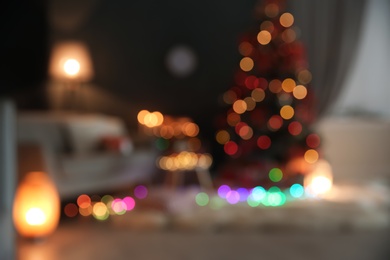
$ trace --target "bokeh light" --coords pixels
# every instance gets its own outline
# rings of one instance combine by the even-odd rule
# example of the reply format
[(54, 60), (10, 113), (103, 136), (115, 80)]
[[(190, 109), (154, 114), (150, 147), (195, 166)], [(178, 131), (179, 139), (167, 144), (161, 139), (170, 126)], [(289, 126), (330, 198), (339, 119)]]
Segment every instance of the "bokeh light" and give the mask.
[(240, 63), (240, 67), (243, 71), (247, 72), (252, 70), (254, 66), (254, 61), (249, 57), (245, 57), (241, 59)]
[(229, 155), (233, 155), (237, 153), (238, 151), (238, 145), (233, 141), (227, 141), (229, 142), (225, 143), (224, 148), (225, 153)]
[(183, 129), (182, 130), (185, 135), (190, 137), (194, 137), (198, 135), (199, 131), (199, 128), (197, 124), (190, 122), (188, 122), (183, 125)]
[(148, 110), (142, 110), (138, 112), (137, 117), (138, 122), (143, 125), (145, 124), (145, 116), (150, 113)]
[(293, 184), (290, 188), (289, 191), (292, 197), (297, 198), (299, 198), (303, 196), (305, 191), (303, 186), (301, 184), (295, 183), (297, 184)]
[(196, 195), (195, 200), (197, 204), (197, 205), (202, 206), (206, 206), (209, 202), (209, 198), (208, 194), (204, 192), (201, 192)]
[(251, 193), (247, 190), (249, 189), (244, 188), (238, 188), (237, 191), (240, 197), (239, 201), (243, 202), (244, 200), (245, 202), (250, 194)]
[(146, 186), (142, 185), (139, 185), (134, 188), (134, 193), (135, 197), (137, 197), (139, 199), (144, 199), (146, 198), (148, 194), (148, 190)]
[(307, 88), (305, 86), (301, 85), (298, 85), (294, 88), (293, 93), (294, 97), (299, 100), (304, 99), (307, 95)]
[(245, 104), (246, 102), (247, 109), (245, 110), (250, 111), (252, 111), (254, 108), (255, 110), (256, 104), (255, 100), (251, 97), (246, 97), (244, 100)]
[(102, 202), (98, 202), (93, 205), (92, 214), (95, 219), (100, 220), (102, 221), (107, 219), (109, 216), (109, 212), (106, 205)]
[(301, 84), (306, 84), (310, 83), (312, 79), (312, 75), (311, 72), (305, 69), (306, 70), (303, 70), (299, 71), (297, 76), (298, 80)]
[(263, 101), (265, 97), (265, 93), (263, 89), (257, 88), (253, 90), (252, 89), (251, 96), (252, 97), (254, 101), (259, 102)]
[(279, 7), (278, 5), (274, 3), (269, 3), (271, 4), (267, 4), (264, 9), (265, 15), (269, 17), (269, 18), (273, 18), (277, 16), (279, 13)]
[(283, 124), (283, 120), (280, 116), (276, 115), (272, 116), (268, 121), (268, 127), (271, 131), (275, 131), (279, 129)]
[(136, 204), (135, 200), (131, 197), (129, 196), (125, 196), (127, 197), (123, 198), (122, 202), (123, 200), (123, 202), (126, 206), (126, 210), (129, 211), (133, 210), (134, 209)]
[(230, 126), (234, 126), (238, 123), (239, 123), (241, 119), (240, 115), (234, 112), (227, 114), (227, 122)]
[(247, 125), (246, 125), (242, 127), (241, 127), (238, 134), (239, 134), (239, 135), (242, 139), (247, 140), (251, 139), (253, 135), (253, 129)]
[(269, 87), (268, 87), (271, 92), (274, 93), (279, 93), (282, 89), (282, 82), (280, 80), (276, 79), (269, 81)]
[(211, 167), (213, 160), (212, 156), (209, 154), (200, 154), (198, 160), (198, 164), (197, 166), (203, 169), (207, 169)]
[(283, 172), (278, 168), (274, 168), (269, 171), (269, 179), (274, 182), (280, 182), (278, 181), (282, 180), (283, 176)]
[(114, 200), (113, 196), (109, 195), (104, 195), (101, 199), (100, 201), (107, 205), (113, 201)]
[(268, 136), (264, 135), (260, 136), (257, 140), (257, 144), (259, 148), (264, 150), (268, 149), (271, 145), (271, 140)]
[(266, 193), (267, 193), (265, 189), (264, 188), (260, 186), (258, 186), (254, 187), (251, 191), (250, 196), (253, 200), (257, 201), (261, 201), (262, 200), (266, 197)]
[(283, 80), (282, 84), (282, 88), (285, 92), (289, 93), (293, 91), (296, 86), (296, 84), (294, 80), (290, 78), (286, 78), (288, 79)]
[(302, 124), (296, 121), (291, 122), (288, 126), (288, 130), (291, 135), (295, 136), (299, 135), (302, 131)]
[(261, 201), (262, 200), (258, 200), (254, 199), (255, 198), (251, 195), (250, 194), (247, 198), (247, 204), (251, 207), (256, 207), (260, 205)]
[(255, 76), (251, 75), (247, 77), (246, 76), (245, 83), (244, 81), (246, 87), (249, 89), (253, 89), (257, 87), (258, 81), (258, 80)]
[(289, 105), (287, 105), (283, 106), (280, 110), (280, 114), (282, 118), (287, 120), (292, 118), (294, 115), (294, 109), (293, 107)]
[(270, 43), (271, 39), (272, 39), (272, 37), (270, 32), (266, 30), (263, 30), (258, 33), (257, 38), (258, 42), (262, 45), (266, 45), (266, 44)]
[(221, 185), (218, 189), (218, 196), (221, 198), (226, 199), (226, 196), (229, 191), (231, 191), (231, 188), (227, 185)]
[(266, 202), (269, 206), (280, 206), (284, 205), (286, 201), (286, 197), (284, 193), (280, 191), (280, 189), (276, 187), (271, 187), (267, 193)]
[(233, 190), (230, 190), (226, 195), (226, 199), (229, 204), (237, 204), (240, 200), (240, 195), (237, 191)]
[(111, 208), (117, 215), (122, 215), (126, 213), (127, 207), (127, 206), (121, 199), (117, 198), (118, 199), (114, 199), (111, 203), (110, 202)]
[(69, 203), (65, 205), (64, 210), (64, 214), (68, 217), (74, 217), (79, 213), (78, 206), (76, 204), (72, 203)]
[(85, 208), (80, 208), (79, 206), (79, 214), (82, 216), (87, 217), (91, 215), (92, 213), (92, 205), (89, 206)]
[(282, 40), (287, 43), (290, 43), (295, 41), (297, 37), (296, 34), (295, 30), (294, 30), (291, 28), (287, 29), (281, 34), (281, 36)]
[(214, 196), (212, 197), (211, 198), (209, 203), (209, 207), (214, 210), (218, 210), (222, 208), (222, 207), (226, 205), (226, 201), (218, 196)]
[(230, 90), (226, 91), (223, 95), (223, 99), (226, 104), (233, 104), (237, 99), (237, 95), (234, 91)]
[(319, 157), (319, 155), (317, 151), (313, 149), (310, 149), (305, 152), (304, 157), (305, 161), (312, 164), (313, 163), (317, 162), (317, 161)]
[(243, 114), (247, 109), (247, 105), (245, 101), (240, 99), (234, 102), (233, 107), (234, 112), (236, 112), (238, 114)]
[(321, 140), (320, 142), (320, 137), (316, 134), (309, 134), (306, 138), (306, 143), (308, 147), (313, 148), (317, 148), (320, 144)]
[(78, 195), (77, 201), (77, 205), (81, 208), (88, 208), (91, 204), (91, 199), (88, 195), (84, 194), (83, 194), (79, 196)]
[(292, 26), (294, 22), (294, 18), (292, 14), (290, 13), (285, 13), (281, 15), (279, 19), (280, 23), (282, 26), (287, 28), (288, 27)]
[(238, 48), (241, 55), (246, 56), (252, 55), (251, 54), (253, 50), (253, 46), (249, 42), (245, 42), (245, 41), (241, 43), (240, 43)]
[(262, 22), (260, 26), (260, 30), (265, 30), (270, 32), (271, 34), (274, 30), (274, 24), (270, 21), (266, 21)]
[(218, 143), (223, 145), (223, 144), (227, 143), (230, 139), (230, 134), (225, 130), (221, 130), (217, 132), (216, 136), (216, 140)]

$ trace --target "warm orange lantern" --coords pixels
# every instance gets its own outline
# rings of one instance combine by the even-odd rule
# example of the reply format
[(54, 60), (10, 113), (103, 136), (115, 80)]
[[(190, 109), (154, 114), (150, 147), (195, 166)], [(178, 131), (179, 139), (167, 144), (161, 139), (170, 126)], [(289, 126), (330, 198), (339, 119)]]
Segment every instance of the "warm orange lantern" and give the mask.
[(304, 177), (304, 185), (307, 193), (313, 196), (321, 196), (327, 193), (332, 189), (333, 183), (333, 176), (332, 169), (329, 163), (322, 159), (316, 162), (312, 171)]
[(60, 215), (60, 199), (55, 185), (51, 180), (48, 175), (43, 172), (29, 172), (17, 188), (14, 200), (13, 211), (13, 218), (15, 227), (19, 234), (25, 237), (44, 237), (54, 232), (58, 224)]

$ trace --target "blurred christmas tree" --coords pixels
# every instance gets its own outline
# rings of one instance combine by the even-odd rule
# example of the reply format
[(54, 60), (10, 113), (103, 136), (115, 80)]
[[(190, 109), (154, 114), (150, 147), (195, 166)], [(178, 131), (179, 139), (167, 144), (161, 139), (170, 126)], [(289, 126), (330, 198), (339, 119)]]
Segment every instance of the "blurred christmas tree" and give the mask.
[(320, 143), (320, 137), (311, 131), (310, 127), (315, 119), (314, 99), (309, 86), (311, 79), (303, 44), (297, 40), (300, 31), (294, 24), (294, 18), (292, 14), (283, 11), (285, 5), (285, 1), (267, 0), (259, 3), (255, 9), (256, 24), (240, 39), (238, 50), (242, 57), (237, 71), (234, 76), (234, 85), (222, 95), (221, 99), (224, 106), (224, 111), (217, 120), (217, 126), (216, 141), (221, 144), (228, 158), (220, 168), (218, 175), (222, 182), (229, 182), (233, 185), (247, 187), (253, 187), (259, 185), (266, 187), (276, 186), (281, 187), (288, 187), (295, 183), (302, 183), (303, 177), (308, 171), (311, 165), (318, 160), (319, 154), (317, 150)]

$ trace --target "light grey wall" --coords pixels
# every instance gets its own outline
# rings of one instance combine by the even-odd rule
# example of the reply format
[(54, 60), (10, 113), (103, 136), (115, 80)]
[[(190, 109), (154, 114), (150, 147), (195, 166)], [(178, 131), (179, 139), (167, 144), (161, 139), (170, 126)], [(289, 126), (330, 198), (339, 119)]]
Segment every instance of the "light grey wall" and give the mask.
[(375, 115), (384, 116), (390, 118), (390, 23), (390, 1), (386, 0), (371, 0), (367, 1), (366, 18), (363, 28), (363, 33), (357, 58), (346, 81), (346, 85), (333, 110), (333, 114), (340, 114), (347, 115), (351, 114), (358, 115)]

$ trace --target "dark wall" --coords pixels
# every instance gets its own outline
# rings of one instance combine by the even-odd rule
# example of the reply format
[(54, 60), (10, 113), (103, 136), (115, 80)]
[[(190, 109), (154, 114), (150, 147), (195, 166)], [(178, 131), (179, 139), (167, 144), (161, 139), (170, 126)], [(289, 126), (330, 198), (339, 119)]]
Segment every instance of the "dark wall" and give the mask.
[[(134, 110), (146, 109), (160, 111), (165, 114), (192, 116), (196, 120), (209, 122), (218, 105), (218, 96), (229, 87), (239, 58), (237, 49), (238, 37), (247, 27), (251, 21), (255, 1), (232, 1), (220, 0), (210, 1), (204, 0), (196, 1), (188, 0), (152, 1), (102, 0), (92, 2), (88, 5), (70, 1), (66, 4), (54, 0), (50, 7), (57, 15), (52, 20), (51, 38), (53, 42), (64, 40), (80, 40), (87, 44), (90, 49), (95, 69), (95, 75), (93, 82), (96, 86), (107, 91), (131, 105)], [(195, 52), (198, 62), (194, 73), (184, 78), (175, 77), (166, 69), (165, 58), (171, 47), (182, 44), (188, 46)], [(73, 24), (65, 24), (71, 18), (79, 20)]]
[(48, 47), (48, 30), (46, 18), (46, 5), (45, 1), (37, 0), (6, 0), (2, 2), (0, 10), (0, 30), (1, 34), (0, 47), (0, 96), (12, 98), (16, 100), (19, 107), (34, 108), (44, 108), (46, 105), (43, 88), (47, 73)]

